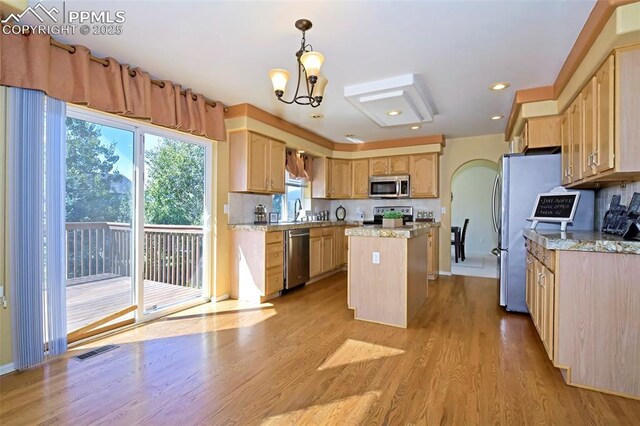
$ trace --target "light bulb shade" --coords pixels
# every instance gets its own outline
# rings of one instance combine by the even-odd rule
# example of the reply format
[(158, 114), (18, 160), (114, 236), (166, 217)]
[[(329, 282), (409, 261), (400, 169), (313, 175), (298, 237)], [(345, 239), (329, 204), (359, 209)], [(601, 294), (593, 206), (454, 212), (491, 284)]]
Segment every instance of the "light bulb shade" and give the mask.
[(300, 57), (300, 61), (304, 67), (307, 73), (307, 77), (313, 77), (311, 76), (319, 77), (320, 69), (324, 61), (324, 57), (321, 53), (314, 51), (306, 52)]
[(288, 79), (289, 79), (289, 74), (287, 70), (281, 69), (273, 69), (268, 74), (271, 81), (273, 85), (274, 92), (280, 92), (284, 93)]
[(328, 81), (323, 75), (319, 75), (316, 83), (313, 89), (313, 97), (323, 97), (324, 95), (325, 88), (328, 82)]

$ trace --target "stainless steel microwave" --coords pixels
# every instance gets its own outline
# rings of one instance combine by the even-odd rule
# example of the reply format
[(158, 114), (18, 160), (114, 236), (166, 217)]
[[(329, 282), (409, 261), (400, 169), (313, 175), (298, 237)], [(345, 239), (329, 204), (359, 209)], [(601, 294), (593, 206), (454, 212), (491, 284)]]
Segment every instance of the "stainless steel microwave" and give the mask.
[(409, 197), (410, 193), (410, 177), (407, 175), (400, 175), (396, 176), (377, 176), (369, 178), (369, 198), (400, 198)]

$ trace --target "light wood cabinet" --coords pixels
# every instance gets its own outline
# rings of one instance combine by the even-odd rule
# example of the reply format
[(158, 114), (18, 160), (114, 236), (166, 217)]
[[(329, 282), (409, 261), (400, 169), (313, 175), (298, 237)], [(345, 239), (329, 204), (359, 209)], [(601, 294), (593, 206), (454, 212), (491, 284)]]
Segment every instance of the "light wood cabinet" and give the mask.
[(283, 289), (284, 279), (284, 239), (282, 231), (267, 232), (249, 231), (232, 231), (231, 236), (232, 262), (230, 274), (231, 288), (231, 297), (252, 302), (260, 302), (279, 293)]
[(428, 233), (427, 245), (428, 243), (427, 252), (427, 263), (428, 277), (431, 281), (437, 278), (439, 274), (439, 228), (431, 227)]
[(411, 194), (411, 198), (437, 198), (439, 194), (439, 153), (428, 153), (426, 154), (415, 154), (409, 156), (409, 167)]
[(580, 97), (582, 104), (582, 132), (581, 159), (581, 168), (582, 177), (586, 178), (595, 174), (595, 168), (593, 159), (596, 148), (597, 142), (596, 114), (597, 110), (596, 102), (595, 77), (593, 77), (589, 83), (583, 89)]
[(284, 193), (285, 157), (285, 143), (257, 133), (244, 130), (229, 133), (229, 156), (230, 160), (229, 177), (229, 191), (234, 192), (267, 193)]
[(322, 236), (321, 235), (317, 236), (310, 236), (310, 277), (314, 277), (322, 274)]
[(380, 158), (373, 158), (369, 159), (369, 172), (370, 176), (374, 176), (387, 175), (389, 174), (389, 157), (382, 157)]
[(569, 172), (572, 161), (572, 147), (570, 139), (570, 126), (569, 109), (561, 117), (561, 154), (562, 176), (562, 184), (566, 185), (571, 183)]
[(310, 277), (314, 277), (331, 271), (336, 269), (336, 256), (335, 239), (336, 227), (325, 227), (321, 228), (312, 228), (310, 231)]
[(346, 244), (344, 232), (346, 227), (338, 226), (334, 228), (334, 249), (335, 267), (343, 267), (346, 263)]
[(351, 194), (351, 163), (349, 160), (335, 159), (330, 159), (330, 171), (331, 171), (329, 184), (331, 189), (331, 198), (337, 198), (339, 199), (350, 198)]
[(405, 174), (409, 173), (409, 156), (405, 155), (396, 156), (373, 158), (369, 160), (369, 174), (372, 176)]
[(368, 198), (369, 194), (369, 159), (360, 159), (351, 161), (351, 171), (352, 181), (351, 198), (357, 199), (364, 198)]
[(638, 180), (640, 176), (640, 144), (636, 143), (640, 135), (640, 122), (637, 118), (637, 112), (640, 107), (640, 46), (617, 49), (607, 58), (581, 92), (567, 109), (569, 125), (568, 143), (562, 145), (563, 163), (563, 183), (569, 187), (584, 188), (592, 188)]
[(600, 173), (614, 168), (614, 129), (615, 125), (614, 106), (615, 101), (614, 96), (614, 69), (615, 59), (612, 54), (597, 72), (595, 76), (596, 122), (596, 127), (595, 131), (596, 135), (592, 161), (595, 168), (595, 173)]
[(561, 116), (550, 116), (546, 117), (530, 118), (525, 124), (523, 135), (524, 150), (547, 148), (560, 147), (561, 143)]
[(351, 164), (350, 160), (323, 158), (319, 157), (314, 159), (312, 190), (312, 198), (346, 199), (351, 197), (351, 193), (352, 181)]
[(526, 255), (525, 290), (525, 295), (526, 303), (532, 319), (549, 357), (553, 361), (554, 353), (555, 305), (555, 276), (552, 270), (555, 264), (555, 252), (543, 248), (535, 243), (527, 241), (529, 248)]
[(389, 157), (389, 174), (395, 175), (402, 174), (409, 174), (409, 157), (405, 155), (400, 156), (395, 156)]

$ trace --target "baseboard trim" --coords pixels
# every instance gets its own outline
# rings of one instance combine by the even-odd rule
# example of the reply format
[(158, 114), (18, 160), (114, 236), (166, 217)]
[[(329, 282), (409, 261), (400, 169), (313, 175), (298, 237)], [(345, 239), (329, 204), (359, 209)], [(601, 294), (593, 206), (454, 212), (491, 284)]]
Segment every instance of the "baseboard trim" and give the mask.
[(449, 271), (441, 271), (443, 270), (439, 271), (440, 276), (441, 275), (448, 276), (452, 276), (452, 273)]
[(226, 293), (216, 297), (215, 300), (217, 302), (218, 302), (229, 299), (230, 298), (230, 294), (228, 293)]
[(0, 375), (4, 375), (10, 373), (14, 371), (16, 371), (15, 367), (13, 363), (7, 363), (9, 364), (1, 365), (0, 368)]

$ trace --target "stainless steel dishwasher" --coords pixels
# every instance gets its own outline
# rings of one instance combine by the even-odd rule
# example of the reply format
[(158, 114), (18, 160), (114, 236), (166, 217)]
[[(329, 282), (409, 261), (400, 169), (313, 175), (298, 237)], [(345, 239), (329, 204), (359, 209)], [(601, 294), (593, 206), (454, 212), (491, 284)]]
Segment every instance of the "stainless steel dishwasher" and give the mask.
[(285, 281), (284, 286), (285, 289), (290, 289), (303, 284), (309, 280), (309, 243), (310, 233), (308, 229), (294, 229), (285, 231), (285, 258), (284, 277)]

